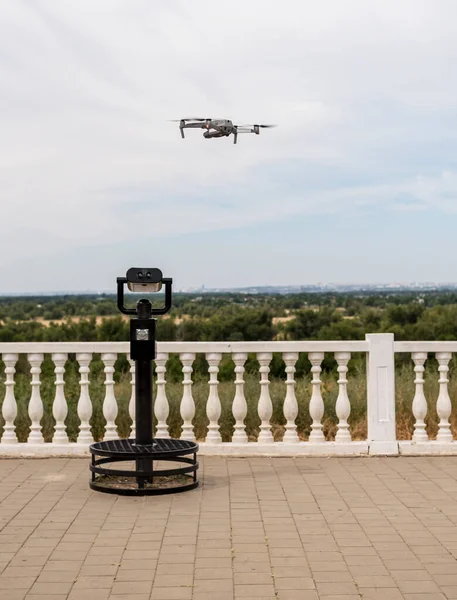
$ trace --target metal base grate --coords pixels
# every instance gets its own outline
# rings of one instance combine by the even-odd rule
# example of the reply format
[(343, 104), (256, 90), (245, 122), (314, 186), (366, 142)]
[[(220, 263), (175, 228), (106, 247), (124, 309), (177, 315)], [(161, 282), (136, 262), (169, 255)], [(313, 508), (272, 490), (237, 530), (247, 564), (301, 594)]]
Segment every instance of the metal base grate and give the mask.
[[(90, 447), (92, 462), (90, 468), (92, 475), (91, 488), (98, 491), (126, 495), (154, 495), (176, 493), (196, 488), (198, 484), (197, 474), (198, 466), (197, 456), (198, 444), (187, 440), (163, 439), (154, 439), (152, 445), (137, 445), (133, 439), (121, 439), (94, 443)], [(169, 469), (154, 469), (153, 461), (184, 463), (184, 466), (176, 467)], [(124, 469), (108, 468), (105, 465), (120, 462), (134, 462), (134, 467), (128, 470)]]

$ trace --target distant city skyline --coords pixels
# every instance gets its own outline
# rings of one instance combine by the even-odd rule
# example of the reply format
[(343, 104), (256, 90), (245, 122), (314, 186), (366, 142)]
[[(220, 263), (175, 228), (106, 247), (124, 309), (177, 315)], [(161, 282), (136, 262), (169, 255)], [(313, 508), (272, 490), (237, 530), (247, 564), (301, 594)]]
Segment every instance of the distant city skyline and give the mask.
[[(115, 289), (115, 280), (131, 266), (157, 266), (174, 279), (176, 290), (204, 285), (211, 288), (301, 284), (307, 282), (457, 281), (457, 117), (456, 38), (457, 4), (454, 0), (387, 0), (368, 2), (357, 0), (283, 0), (282, 4), (233, 0), (228, 7), (206, 0), (168, 2), (89, 0), (73, 2), (3, 0), (0, 4), (0, 53), (3, 62), (0, 83), (0, 293), (62, 290)], [(200, 115), (243, 122), (275, 123), (278, 127), (237, 139), (205, 140), (198, 129), (181, 138), (176, 124), (167, 120)], [(218, 26), (208, 27), (203, 15)]]
[[(350, 282), (337, 284), (332, 283), (319, 282), (315, 284), (310, 284), (283, 286), (255, 286), (220, 288), (210, 288), (203, 285), (199, 287), (178, 288), (173, 291), (177, 293), (200, 294), (223, 293), (291, 293), (300, 293), (334, 291), (338, 293), (356, 291), (408, 291), (425, 291), (457, 289), (457, 282), (401, 282), (370, 284), (355, 284)], [(38, 290), (27, 292), (0, 292), (0, 297), (54, 296), (71, 295), (116, 295), (116, 289), (86, 289), (84, 290), (53, 290), (45, 292)]]

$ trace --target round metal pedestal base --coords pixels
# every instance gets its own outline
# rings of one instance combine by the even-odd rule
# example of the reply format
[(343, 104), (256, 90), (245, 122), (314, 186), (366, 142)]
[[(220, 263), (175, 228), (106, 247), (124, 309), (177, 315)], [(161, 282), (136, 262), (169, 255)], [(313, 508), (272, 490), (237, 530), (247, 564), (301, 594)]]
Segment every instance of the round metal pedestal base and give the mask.
[[(92, 458), (90, 469), (92, 473), (91, 488), (100, 492), (139, 496), (144, 495), (155, 495), (177, 493), (193, 489), (198, 486), (197, 472), (198, 468), (197, 456), (198, 444), (192, 441), (169, 439), (154, 439), (152, 445), (136, 445), (135, 440), (129, 439), (122, 439), (94, 443), (89, 447)], [(157, 487), (157, 477), (184, 477), (191, 481), (176, 485), (171, 479), (171, 484), (166, 487)], [(153, 469), (153, 461), (173, 462), (184, 463), (185, 466), (168, 469)], [(107, 463), (134, 462), (134, 468), (129, 470), (106, 468)], [(108, 484), (114, 481), (115, 485)], [(156, 487), (154, 485), (156, 479)]]

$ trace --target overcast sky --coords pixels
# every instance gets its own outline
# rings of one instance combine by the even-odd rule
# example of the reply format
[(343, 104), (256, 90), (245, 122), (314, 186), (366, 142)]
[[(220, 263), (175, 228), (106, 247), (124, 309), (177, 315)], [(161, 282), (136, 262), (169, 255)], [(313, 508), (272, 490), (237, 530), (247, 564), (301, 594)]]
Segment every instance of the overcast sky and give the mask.
[[(157, 266), (174, 279), (177, 287), (313, 283), (318, 282), (457, 281), (457, 2), (453, 0), (256, 0), (162, 0), (0, 0), (0, 293), (62, 290), (115, 289), (115, 278), (132, 266)], [(230, 118), (236, 123), (276, 123), (279, 127), (237, 139), (205, 140), (200, 130), (189, 131), (182, 141), (175, 118), (196, 116)]]

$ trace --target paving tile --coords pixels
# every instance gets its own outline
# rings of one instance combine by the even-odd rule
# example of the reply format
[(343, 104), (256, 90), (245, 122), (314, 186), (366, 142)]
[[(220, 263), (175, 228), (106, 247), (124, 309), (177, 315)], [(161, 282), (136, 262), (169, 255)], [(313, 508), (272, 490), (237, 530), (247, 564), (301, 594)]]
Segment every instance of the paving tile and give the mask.
[[(67, 600), (88, 600), (88, 589), (72, 589), (69, 595)], [(107, 600), (110, 594), (110, 589), (97, 589), (96, 594), (96, 600)], [(49, 600), (53, 600), (52, 598)]]
[(40, 595), (44, 596), (61, 595), (68, 594), (73, 586), (72, 582), (66, 582), (52, 583), (49, 582), (45, 583), (35, 583), (30, 590), (30, 595)]
[(426, 581), (398, 581), (398, 587), (403, 594), (412, 593), (439, 593), (440, 589), (438, 585), (434, 582), (425, 580)]
[(32, 587), (36, 579), (35, 577), (6, 577), (0, 576), (0, 591), (5, 590), (18, 590), (23, 589), (27, 590)]
[[(171, 588), (164, 588), (154, 587), (150, 596), (151, 600), (192, 600), (192, 588), (175, 587)], [(217, 597), (220, 598), (219, 594)]]

